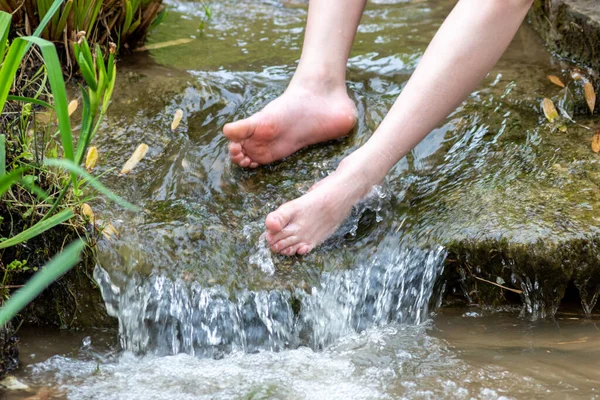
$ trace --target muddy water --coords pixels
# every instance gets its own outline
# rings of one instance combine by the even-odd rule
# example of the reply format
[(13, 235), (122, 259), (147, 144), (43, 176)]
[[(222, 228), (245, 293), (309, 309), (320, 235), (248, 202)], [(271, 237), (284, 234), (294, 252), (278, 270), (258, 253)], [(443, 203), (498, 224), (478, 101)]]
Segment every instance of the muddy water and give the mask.
[[(484, 315), (480, 310), (444, 311), (432, 320), (428, 318), (440, 288), (433, 285), (443, 270), (445, 239), (510, 231), (521, 241), (534, 241), (555, 227), (542, 218), (529, 225), (486, 194), (493, 188), (506, 187), (505, 196), (557, 221), (557, 209), (570, 216), (569, 229), (587, 232), (590, 208), (577, 205), (596, 201), (591, 187), (565, 179), (562, 185), (577, 194), (577, 199), (529, 190), (550, 181), (558, 191), (550, 165), (568, 164), (580, 151), (577, 140), (582, 134), (574, 128), (570, 137), (549, 134), (538, 104), (553, 88), (544, 77), (562, 68), (541, 46), (535, 34), (524, 26), (506, 54), (478, 91), (394, 169), (383, 186), (361, 204), (333, 238), (309, 256), (289, 258), (271, 255), (259, 240), (265, 215), (282, 203), (303, 194), (315, 181), (333, 171), (340, 160), (367, 140), (415, 68), (427, 44), (453, 5), (453, 1), (371, 2), (364, 15), (349, 64), (348, 89), (360, 112), (356, 130), (344, 139), (306, 149), (278, 163), (248, 172), (228, 163), (226, 141), (220, 133), (224, 123), (253, 114), (285, 89), (298, 59), (307, 7), (303, 2), (220, 2), (213, 4), (213, 19), (202, 34), (196, 30), (204, 10), (199, 3), (171, 1), (172, 13), (151, 38), (155, 43), (195, 35), (193, 42), (140, 54), (120, 66), (120, 81), (105, 125), (95, 140), (101, 154), (98, 169), (108, 186), (145, 209), (145, 213), (131, 214), (99, 200), (94, 203), (95, 213), (118, 228), (120, 238), (99, 243), (99, 265), (95, 274), (111, 314), (119, 320), (119, 332), (92, 332), (54, 338), (25, 338), (25, 355), (34, 353), (21, 377), (35, 387), (47, 385), (68, 398), (288, 398), (469, 398), (594, 397), (598, 378), (592, 367), (599, 336), (593, 319), (529, 323), (513, 314)], [(118, 169), (141, 141), (151, 146), (147, 156), (129, 176), (117, 177)], [(176, 109), (185, 112), (181, 126), (172, 132), (169, 125)], [(542, 158), (543, 150), (557, 146), (570, 151)], [(44, 345), (55, 340), (70, 349)], [(547, 207), (548, 201), (558, 201), (560, 207)]]

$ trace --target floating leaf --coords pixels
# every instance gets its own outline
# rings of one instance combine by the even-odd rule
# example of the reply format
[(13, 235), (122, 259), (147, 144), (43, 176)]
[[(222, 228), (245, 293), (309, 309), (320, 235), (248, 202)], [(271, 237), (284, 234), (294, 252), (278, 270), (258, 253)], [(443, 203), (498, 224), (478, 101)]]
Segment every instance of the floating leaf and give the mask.
[(106, 240), (112, 240), (113, 238), (117, 238), (119, 237), (119, 233), (115, 227), (110, 223), (107, 223), (102, 229), (102, 233)]
[(97, 147), (93, 146), (88, 149), (85, 162), (85, 167), (88, 172), (89, 172), (95, 167), (98, 157), (98, 152)]
[(147, 145), (142, 143), (138, 146), (134, 152), (124, 165), (122, 169), (118, 175), (123, 175), (128, 173), (140, 162), (147, 152), (149, 148)]
[(560, 78), (554, 75), (548, 75), (547, 78), (554, 84), (562, 88), (566, 87), (565, 86), (565, 85), (561, 80)]
[(542, 103), (543, 109), (544, 114), (549, 121), (552, 122), (557, 116), (558, 118), (558, 113), (555, 107), (553, 101), (547, 98), (544, 98)]
[(183, 116), (183, 112), (181, 109), (177, 109), (175, 112), (173, 120), (171, 126), (172, 131), (175, 131), (179, 125), (181, 121)]
[(86, 217), (87, 217), (89, 221), (93, 224), (95, 224), (95, 216), (93, 211), (90, 205), (86, 203), (83, 203), (81, 207), (81, 214)]
[(595, 153), (599, 153), (600, 151), (600, 130), (598, 130), (593, 136), (591, 145), (592, 149)]
[(72, 100), (68, 105), (68, 115), (70, 116), (77, 110), (78, 106), (78, 102), (75, 98), (75, 100)]
[(152, 50), (179, 45), (188, 43), (194, 40), (193, 38), (182, 38), (180, 39), (179, 39), (163, 42), (153, 44), (144, 46), (137, 49), (134, 51), (143, 51)]
[(588, 105), (592, 114), (593, 114), (595, 108), (596, 98), (596, 94), (593, 85), (589, 82), (585, 82), (584, 87), (585, 98)]

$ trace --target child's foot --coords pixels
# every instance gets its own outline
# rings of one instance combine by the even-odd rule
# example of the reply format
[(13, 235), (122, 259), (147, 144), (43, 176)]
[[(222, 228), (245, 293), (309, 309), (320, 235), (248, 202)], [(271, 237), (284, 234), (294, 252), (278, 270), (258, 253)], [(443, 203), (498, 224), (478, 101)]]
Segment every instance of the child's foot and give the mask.
[(223, 128), (224, 135), (230, 140), (229, 149), (232, 161), (240, 166), (254, 168), (283, 158), (309, 145), (342, 137), (350, 132), (356, 121), (356, 107), (347, 94), (345, 86), (332, 89), (304, 86), (297, 84), (288, 88), (285, 93), (270, 103), (261, 111), (248, 118), (227, 124)]
[(272, 250), (278, 253), (289, 256), (296, 254), (302, 255), (307, 253), (327, 239), (342, 223), (346, 219), (354, 205), (368, 194), (373, 186), (380, 183), (381, 179), (369, 178), (366, 170), (370, 168), (368, 163), (358, 157), (351, 155), (342, 162), (335, 172), (317, 184), (307, 193), (301, 197), (283, 205), (267, 216), (265, 223), (267, 230), (266, 238)]

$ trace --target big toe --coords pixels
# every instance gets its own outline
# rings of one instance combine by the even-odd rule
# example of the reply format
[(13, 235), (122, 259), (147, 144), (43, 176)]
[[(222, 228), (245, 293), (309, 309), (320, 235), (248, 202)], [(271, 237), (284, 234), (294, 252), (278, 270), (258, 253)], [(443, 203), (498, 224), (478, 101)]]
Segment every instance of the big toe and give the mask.
[(230, 140), (234, 142), (239, 142), (248, 138), (253, 134), (256, 128), (256, 118), (257, 117), (254, 116), (227, 124), (223, 127), (223, 134)]
[(271, 235), (275, 235), (283, 230), (284, 226), (285, 228), (291, 220), (293, 215), (293, 210), (291, 206), (285, 204), (279, 208), (275, 211), (267, 215), (265, 222), (265, 225), (269, 234)]

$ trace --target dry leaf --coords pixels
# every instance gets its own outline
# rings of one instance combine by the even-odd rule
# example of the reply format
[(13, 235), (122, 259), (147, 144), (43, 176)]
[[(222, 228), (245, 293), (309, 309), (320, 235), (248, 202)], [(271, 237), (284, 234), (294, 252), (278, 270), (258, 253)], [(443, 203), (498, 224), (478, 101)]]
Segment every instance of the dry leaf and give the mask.
[(585, 98), (588, 105), (592, 114), (593, 114), (595, 108), (596, 98), (596, 94), (593, 85), (589, 82), (585, 82), (584, 84), (584, 88)]
[(544, 98), (542, 103), (543, 109), (544, 114), (549, 121), (552, 122), (557, 116), (558, 118), (558, 113), (552, 101), (553, 100), (547, 99), (549, 98)]
[(592, 149), (595, 153), (599, 153), (600, 151), (600, 130), (597, 130), (592, 139), (591, 145)]
[(78, 101), (76, 100), (72, 100), (68, 105), (68, 115), (70, 116), (77, 110), (78, 106)]
[(95, 224), (95, 216), (91, 207), (89, 204), (85, 203), (81, 205), (81, 212), (83, 216), (87, 217), (92, 224)]
[(85, 167), (88, 172), (89, 172), (93, 169), (96, 164), (98, 157), (98, 152), (97, 147), (93, 146), (88, 149), (86, 158), (85, 163)]
[(565, 86), (565, 85), (561, 80), (560, 78), (554, 75), (548, 75), (547, 78), (554, 84), (562, 88), (566, 87)]
[(181, 121), (183, 116), (183, 112), (181, 109), (177, 109), (175, 112), (173, 120), (171, 126), (172, 131), (175, 131), (179, 125)]
[(122, 169), (118, 175), (123, 175), (128, 173), (140, 162), (147, 152), (149, 148), (146, 144), (143, 143), (138, 146), (134, 152), (124, 165)]
[(182, 38), (180, 39), (179, 39), (148, 45), (138, 48), (133, 51), (140, 51), (153, 50), (171, 46), (185, 44), (190, 42), (194, 40), (195, 39), (189, 38)]
[(102, 233), (106, 240), (112, 240), (113, 238), (117, 238), (119, 237), (119, 233), (116, 229), (111, 223), (107, 223), (102, 229)]

